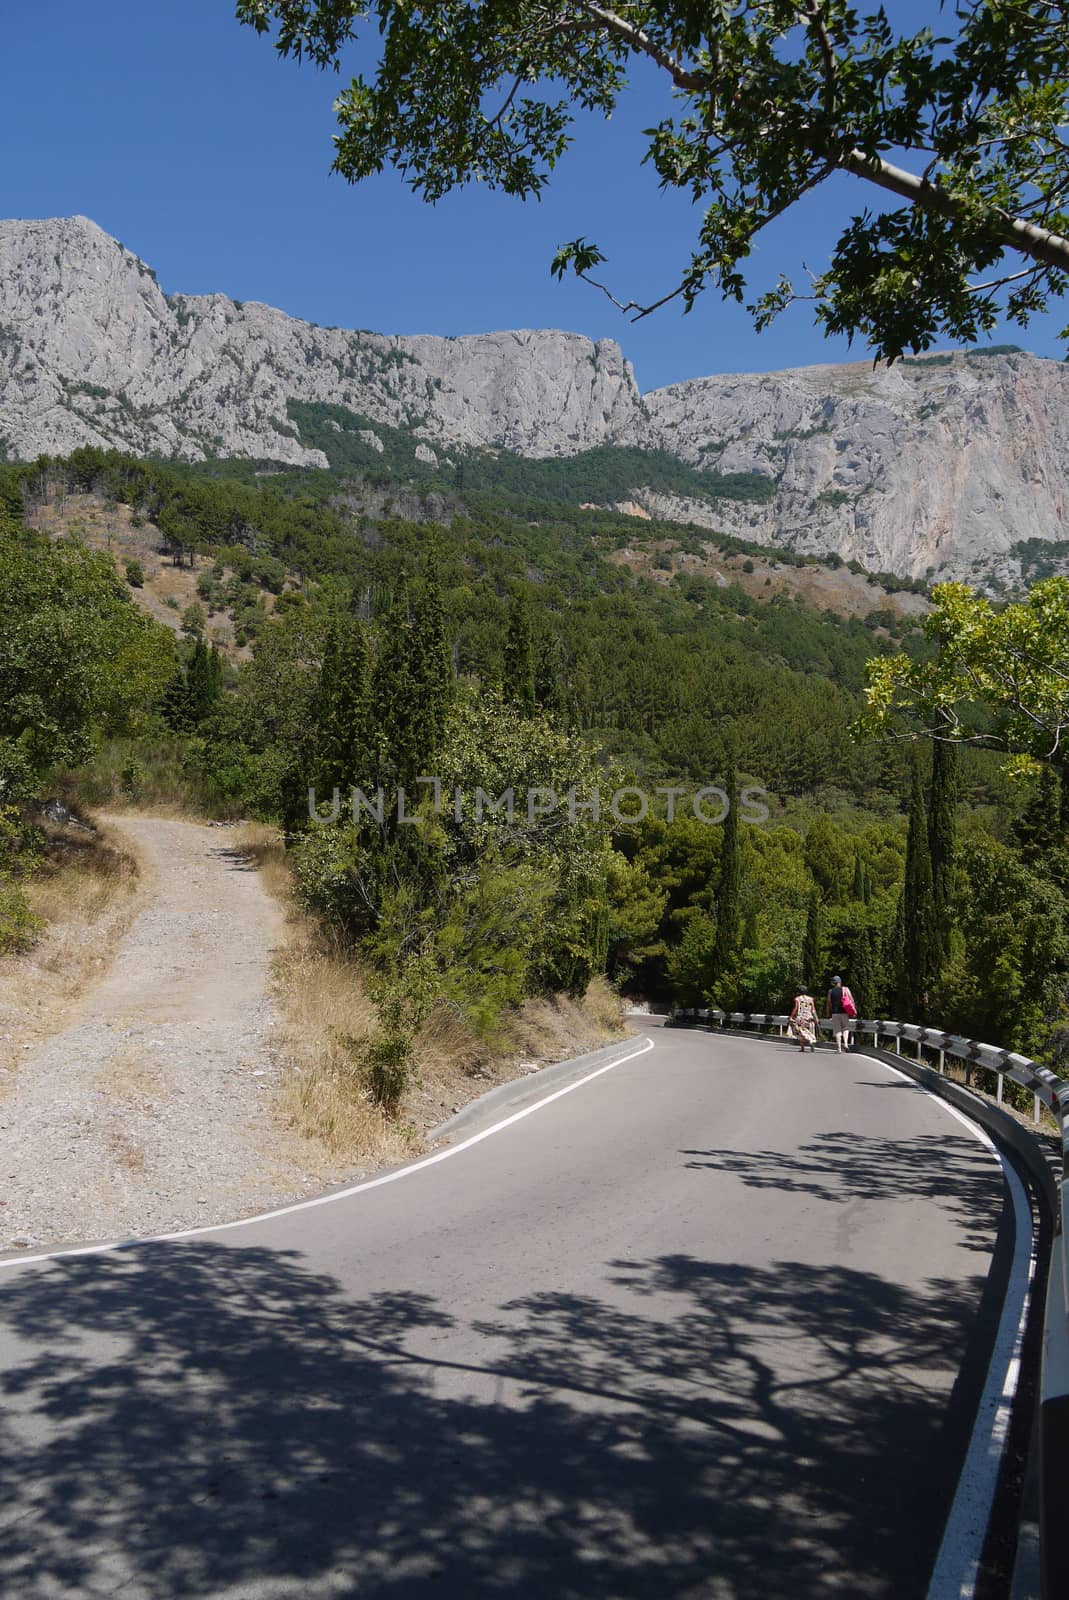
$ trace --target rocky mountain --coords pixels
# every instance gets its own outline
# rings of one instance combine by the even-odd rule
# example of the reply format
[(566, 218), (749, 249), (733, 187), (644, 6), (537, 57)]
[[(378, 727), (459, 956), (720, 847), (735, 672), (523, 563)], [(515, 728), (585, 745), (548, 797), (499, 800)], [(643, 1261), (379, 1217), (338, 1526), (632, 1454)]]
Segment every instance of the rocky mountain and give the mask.
[[(433, 466), (473, 448), (503, 450), (534, 458), (570, 456), (605, 445), (664, 451), (701, 471), (702, 489), (686, 497), (654, 490), (637, 475), (627, 501), (655, 515), (710, 526), (805, 552), (835, 552), (875, 570), (1013, 582), (1022, 572), (1020, 541), (1069, 541), (1069, 370), (1010, 350), (931, 356), (877, 371), (867, 364), (815, 367), (773, 374), (709, 377), (641, 395), (618, 344), (555, 331), (516, 331), (451, 338), (383, 335), (315, 326), (258, 303), (162, 293), (150, 268), (86, 218), (0, 222), (0, 453), (21, 460), (86, 444), (188, 459), (235, 455), (322, 467), (327, 458), (304, 439), (291, 411), (294, 402), (339, 406), (363, 421), (373, 446), (376, 426), (407, 431), (414, 460)], [(727, 492), (742, 474), (756, 490), (745, 497)], [(1052, 550), (1045, 563), (1060, 567), (1062, 551)]]
[(906, 359), (891, 368), (874, 369), (869, 363), (807, 368), (767, 375), (708, 378), (646, 394), (637, 438), (693, 464), (725, 473), (755, 472), (769, 479), (775, 491), (764, 503), (719, 504), (712, 519), (706, 506), (646, 495), (646, 508), (655, 514), (692, 520), (807, 553), (831, 551), (875, 569), (921, 578), (930, 570), (941, 576), (1016, 579), (1022, 566), (1012, 547), (1025, 540), (1063, 542), (1069, 535), (1069, 368), (1019, 352), (977, 352)]

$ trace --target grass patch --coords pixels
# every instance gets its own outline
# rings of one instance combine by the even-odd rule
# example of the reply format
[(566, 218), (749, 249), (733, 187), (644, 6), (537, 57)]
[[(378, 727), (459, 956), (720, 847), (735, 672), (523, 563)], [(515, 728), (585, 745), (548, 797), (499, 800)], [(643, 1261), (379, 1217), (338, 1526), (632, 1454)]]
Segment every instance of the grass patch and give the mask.
[(200, 775), (188, 769), (186, 761), (189, 741), (176, 737), (158, 740), (109, 739), (97, 749), (87, 766), (62, 776), (61, 792), (75, 807), (121, 811), (128, 808), (157, 815), (198, 818), (213, 814)]

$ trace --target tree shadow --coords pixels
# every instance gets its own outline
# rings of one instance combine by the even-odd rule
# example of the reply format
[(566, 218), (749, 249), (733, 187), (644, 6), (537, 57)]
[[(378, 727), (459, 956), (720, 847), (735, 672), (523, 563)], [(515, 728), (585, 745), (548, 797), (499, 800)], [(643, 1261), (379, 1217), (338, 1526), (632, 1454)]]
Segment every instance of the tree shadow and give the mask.
[(0, 1593), (25, 1599), (119, 1594), (144, 1600), (365, 1596), (727, 1597), (924, 1595), (961, 1450), (959, 1429), (947, 1421), (947, 1396), (967, 1345), (979, 1290), (935, 1281), (913, 1292), (866, 1272), (788, 1262), (761, 1270), (678, 1255), (591, 1267), (598, 1295), (546, 1292), (508, 1301), (482, 1317), (461, 1317), (416, 1289), (354, 1297), (292, 1253), (198, 1242), (141, 1247), (18, 1273), (0, 1293), (5, 1415), (0, 1483)]
[(234, 846), (213, 846), (208, 849), (207, 854), (221, 862), (230, 871), (257, 873), (258, 869), (254, 858), (249, 852)]
[(689, 1169), (709, 1169), (737, 1175), (747, 1187), (803, 1194), (834, 1204), (868, 1201), (920, 1200), (936, 1204), (960, 1229), (960, 1241), (966, 1248), (990, 1255), (992, 1243), (991, 1208), (993, 1173), (990, 1154), (973, 1138), (950, 1133), (896, 1138), (863, 1135), (852, 1131), (829, 1131), (792, 1150), (743, 1151), (732, 1149), (683, 1150)]

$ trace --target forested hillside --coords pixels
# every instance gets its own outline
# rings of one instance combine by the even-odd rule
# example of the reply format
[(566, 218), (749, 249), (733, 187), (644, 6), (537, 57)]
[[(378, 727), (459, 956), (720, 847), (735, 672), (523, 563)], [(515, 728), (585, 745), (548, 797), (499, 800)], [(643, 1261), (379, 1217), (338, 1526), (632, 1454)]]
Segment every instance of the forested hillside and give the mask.
[[(60, 779), (89, 800), (159, 797), (170, 786), (206, 811), (281, 822), (305, 903), (376, 973), (382, 1026), (366, 1067), (381, 1104), (396, 1104), (413, 1032), (435, 1005), (451, 1005), (489, 1039), (506, 1011), (530, 994), (580, 990), (601, 970), (625, 992), (659, 1000), (779, 1010), (803, 978), (819, 989), (834, 968), (849, 977), (864, 1012), (921, 1015), (1034, 1052), (1049, 1048), (1069, 969), (1069, 856), (1057, 774), (1046, 775), (1042, 795), (1009, 783), (991, 752), (962, 749), (949, 765), (900, 742), (863, 742), (853, 735), (868, 658), (904, 650), (920, 661), (934, 648), (919, 618), (894, 610), (893, 584), (851, 573), (873, 596), (868, 617), (813, 610), (791, 594), (788, 561), (755, 590), (687, 568), (688, 545), (754, 567), (739, 541), (673, 529), (675, 559), (658, 569), (666, 530), (555, 498), (554, 482), (433, 488), (362, 475), (212, 463), (193, 470), (84, 449), (69, 458), (4, 469), (0, 745), (5, 824), (3, 935), (8, 944), (32, 936), (19, 907), (19, 877), (32, 865), (32, 798)], [(145, 616), (142, 565), (122, 553), (135, 529), (159, 562), (185, 574), (193, 598), (167, 629)], [(80, 506), (111, 508), (102, 550), (87, 550)], [(308, 817), (308, 787), (324, 803), (339, 789), (340, 815), (326, 823)], [(616, 559), (646, 540), (654, 553), (645, 576)], [(355, 784), (367, 798), (354, 815), (344, 799)], [(714, 793), (717, 787), (736, 801), (726, 820)]]

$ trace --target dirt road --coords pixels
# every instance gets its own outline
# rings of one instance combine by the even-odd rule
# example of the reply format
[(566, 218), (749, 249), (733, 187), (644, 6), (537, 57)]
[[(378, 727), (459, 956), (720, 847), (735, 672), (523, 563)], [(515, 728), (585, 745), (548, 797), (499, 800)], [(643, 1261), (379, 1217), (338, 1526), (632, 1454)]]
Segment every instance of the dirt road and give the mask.
[(128, 815), (108, 819), (140, 852), (152, 888), (105, 975), (82, 1000), (62, 1031), (23, 1055), (13, 1089), (0, 1100), (0, 1248), (143, 1234), (238, 1216), (299, 1194), (322, 1178), (308, 1144), (276, 1126), (271, 1110), (281, 1068), (271, 1049), (270, 952), (282, 935), (282, 916), (255, 872), (228, 846), (228, 831), (188, 822)]

